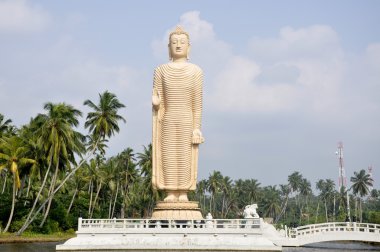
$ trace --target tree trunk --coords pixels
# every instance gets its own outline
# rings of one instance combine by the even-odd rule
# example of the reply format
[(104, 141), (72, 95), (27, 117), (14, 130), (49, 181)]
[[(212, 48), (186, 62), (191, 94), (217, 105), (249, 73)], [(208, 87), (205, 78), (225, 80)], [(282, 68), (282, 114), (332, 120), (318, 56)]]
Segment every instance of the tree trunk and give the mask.
[(93, 206), (91, 211), (90, 216), (89, 218), (93, 218), (92, 217), (96, 204), (101, 188), (102, 184), (102, 180), (101, 182), (100, 180), (99, 185), (97, 189), (97, 192), (95, 198), (93, 202)]
[(111, 193), (111, 195), (109, 203), (108, 215), (108, 219), (111, 219), (111, 217), (112, 203), (113, 193)]
[(358, 215), (357, 213), (358, 207), (358, 198), (356, 198), (355, 203), (355, 222), (357, 222), (357, 221), (358, 217), (357, 219)]
[(289, 197), (289, 194), (286, 194), (286, 198), (281, 210), (280, 214), (278, 215), (274, 223), (277, 223), (283, 214), (285, 214), (288, 201)]
[[(31, 217), (33, 213), (38, 201), (44, 187), (46, 183), (47, 178), (52, 164), (52, 158), (51, 156), (49, 165), (44, 177), (44, 179), (39, 190), (34, 202), (31, 210), (30, 210), (26, 220), (25, 221), (23, 225), (17, 233), (17, 235), (19, 235), (23, 232), (24, 232), (27, 227), (29, 226), (31, 219)], [(43, 208), (41, 206), (39, 211)]]
[(2, 192), (3, 195), (6, 187), (7, 177), (5, 174), (4, 178), (4, 182)]
[(319, 208), (319, 203), (320, 203), (318, 199), (318, 201), (316, 213), (315, 222), (316, 224), (318, 220)]
[(13, 217), (15, 204), (16, 192), (16, 175), (14, 172), (13, 176), (14, 182), (13, 180), (13, 185), (12, 202), (11, 211), (9, 217), (8, 222), (3, 232), (7, 232), (9, 228)]
[(67, 214), (69, 214), (72, 206), (75, 199), (75, 197), (78, 191), (77, 187), (74, 192), (73, 196), (68, 209), (67, 210)]
[(29, 195), (31, 184), (31, 176), (29, 176), (28, 181), (28, 185), (26, 195), (26, 199), (24, 203), (24, 207), (25, 205), (26, 207), (27, 199)]
[(221, 215), (223, 219), (224, 217), (224, 212), (225, 198), (225, 194), (223, 194), (222, 202), (222, 206)]
[(327, 205), (326, 198), (324, 202), (325, 206), (325, 212), (326, 218), (326, 222), (328, 222), (328, 218)]
[(56, 181), (57, 179), (59, 168), (59, 158), (58, 156), (55, 172), (52, 179), (50, 187), (48, 194), (48, 199), (49, 199), (47, 207), (42, 221), (39, 227), (42, 228), (46, 220), (50, 210), (51, 205), (53, 198), (54, 197), (50, 197), (53, 193), (55, 186)]
[[(94, 146), (94, 147), (85, 158), (81, 160), (81, 161), (76, 168), (72, 169), (71, 171), (62, 181), (57, 187), (54, 191), (52, 195), (49, 197), (53, 197), (72, 175), (82, 166), (84, 162), (86, 162), (89, 158), (93, 156), (97, 147), (99, 139), (96, 143)], [(48, 201), (48, 199), (46, 199), (37, 210), (31, 218), (28, 217), (23, 226), (17, 233), (17, 235), (21, 235), (26, 229), (34, 220), (37, 216), (38, 214), (47, 203)]]
[(21, 179), (21, 184), (19, 189), (18, 190), (16, 197), (19, 198), (21, 197), (23, 190), (25, 186), (26, 175), (25, 177), (24, 175), (22, 181)]
[(89, 187), (90, 199), (88, 211), (88, 216), (91, 216), (92, 198), (93, 196), (93, 182), (91, 178)]
[(335, 196), (334, 194), (333, 203), (333, 222), (335, 222), (336, 208), (336, 203)]
[(116, 193), (114, 202), (113, 203), (113, 204), (111, 215), (111, 219), (114, 215), (115, 207), (117, 199), (119, 188), (119, 183), (117, 183)]

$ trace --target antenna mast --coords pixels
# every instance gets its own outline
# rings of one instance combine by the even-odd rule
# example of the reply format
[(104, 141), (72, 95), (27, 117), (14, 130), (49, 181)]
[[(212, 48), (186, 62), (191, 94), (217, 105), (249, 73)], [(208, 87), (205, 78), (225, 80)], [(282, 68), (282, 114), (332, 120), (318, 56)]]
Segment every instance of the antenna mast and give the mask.
[(347, 188), (346, 190), (347, 186), (345, 171), (344, 167), (343, 154), (343, 144), (344, 143), (340, 142), (338, 144), (338, 149), (336, 153), (338, 157), (339, 169), (339, 175), (338, 180), (339, 188), (339, 192), (343, 192), (346, 191), (347, 209), (347, 214), (346, 221), (349, 220), (347, 221), (351, 222), (350, 211), (349, 194)]
[(342, 187), (345, 188), (347, 187), (346, 177), (345, 173), (343, 157), (343, 143), (341, 142), (338, 143), (338, 148), (337, 152), (339, 164), (339, 175), (338, 179), (339, 191), (341, 191)]

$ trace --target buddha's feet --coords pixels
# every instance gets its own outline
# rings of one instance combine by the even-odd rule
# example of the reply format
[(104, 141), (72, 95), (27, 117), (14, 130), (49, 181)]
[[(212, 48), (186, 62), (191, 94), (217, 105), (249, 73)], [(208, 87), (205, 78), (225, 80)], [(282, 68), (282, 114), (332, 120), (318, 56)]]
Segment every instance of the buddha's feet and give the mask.
[(171, 202), (178, 201), (178, 197), (177, 193), (173, 192), (168, 192), (167, 195), (164, 200), (166, 202)]
[(184, 193), (180, 193), (178, 199), (178, 201), (183, 202), (187, 202), (188, 200), (187, 193), (186, 192)]

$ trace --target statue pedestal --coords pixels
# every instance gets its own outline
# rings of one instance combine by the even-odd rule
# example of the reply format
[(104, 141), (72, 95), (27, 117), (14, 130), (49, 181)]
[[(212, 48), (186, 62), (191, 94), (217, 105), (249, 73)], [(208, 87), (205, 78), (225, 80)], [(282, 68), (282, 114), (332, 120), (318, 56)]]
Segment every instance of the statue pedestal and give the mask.
[(161, 201), (157, 203), (157, 204), (154, 210), (151, 219), (174, 220), (203, 220), (202, 214), (198, 205), (198, 202), (194, 201), (182, 202), (167, 202)]

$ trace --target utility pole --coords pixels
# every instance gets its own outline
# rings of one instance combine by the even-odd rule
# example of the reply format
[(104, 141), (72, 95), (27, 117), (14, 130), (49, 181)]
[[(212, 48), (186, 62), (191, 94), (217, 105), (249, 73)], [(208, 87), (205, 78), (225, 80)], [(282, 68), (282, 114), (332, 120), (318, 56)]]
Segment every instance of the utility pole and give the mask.
[(345, 171), (344, 167), (343, 152), (343, 143), (341, 142), (338, 143), (338, 148), (336, 152), (337, 156), (338, 156), (339, 172), (338, 183), (339, 187), (339, 191), (342, 192), (346, 191), (346, 195), (347, 203), (347, 215), (349, 222), (351, 222), (350, 211), (349, 196), (348, 189), (346, 190), (347, 186)]

